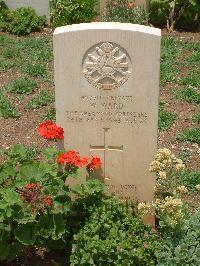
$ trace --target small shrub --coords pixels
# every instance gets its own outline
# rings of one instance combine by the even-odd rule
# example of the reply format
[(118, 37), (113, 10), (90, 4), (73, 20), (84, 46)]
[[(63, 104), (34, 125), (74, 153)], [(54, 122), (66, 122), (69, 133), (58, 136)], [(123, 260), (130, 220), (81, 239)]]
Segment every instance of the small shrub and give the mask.
[(186, 66), (196, 66), (198, 67), (200, 63), (200, 44), (197, 40), (197, 42), (192, 42), (188, 43), (186, 47), (189, 50), (187, 51), (192, 51), (192, 54), (189, 55), (186, 61)]
[(32, 92), (37, 86), (37, 82), (33, 80), (26, 77), (23, 77), (23, 78), (15, 80), (13, 82), (11, 86), (11, 91), (19, 94), (28, 94), (32, 93)]
[(188, 161), (188, 160), (192, 154), (192, 152), (191, 151), (187, 149), (183, 149), (179, 154), (179, 157), (184, 163)]
[(178, 99), (185, 100), (185, 101), (196, 104), (200, 104), (200, 93), (198, 93), (195, 89), (191, 88), (185, 88), (179, 91), (175, 92), (177, 100)]
[(3, 54), (4, 57), (10, 59), (15, 58), (20, 56), (20, 49), (18, 48), (13, 47), (11, 48), (9, 47), (4, 49), (2, 54)]
[(15, 108), (12, 103), (8, 98), (4, 92), (0, 92), (0, 116), (5, 117), (3, 118), (15, 117), (19, 117), (19, 113), (18, 112)]
[(40, 64), (28, 64), (24, 66), (24, 71), (25, 73), (30, 75), (34, 77), (39, 77), (43, 78), (47, 76), (47, 70), (46, 66), (44, 66)]
[[(74, 225), (74, 219), (72, 219), (74, 212), (72, 208), (76, 203), (72, 203), (70, 189), (65, 180), (70, 176), (78, 178), (80, 174), (80, 168), (85, 167), (88, 172), (95, 169), (99, 169), (101, 164), (94, 164), (94, 158), (85, 157), (81, 157), (79, 153), (71, 150), (65, 153), (52, 148), (45, 149), (41, 149), (40, 160), (36, 157), (38, 154), (37, 150), (19, 145), (15, 145), (13, 148), (0, 150), (0, 155), (4, 157), (3, 163), (0, 166), (0, 219), (1, 223), (0, 230), (0, 261), (8, 260), (12, 260), (18, 256), (28, 248), (34, 251), (34, 248), (43, 247), (53, 249), (71, 250), (71, 241)], [(64, 139), (64, 130), (51, 121), (47, 121), (39, 125), (38, 130), (39, 134), (47, 140)], [(88, 182), (85, 190), (96, 197), (95, 192), (102, 197), (103, 186), (100, 181), (93, 182), (93, 180)], [(79, 222), (79, 215), (75, 218)]]
[(158, 261), (157, 265), (162, 266), (177, 265), (200, 265), (200, 210), (194, 214), (190, 215), (190, 217), (182, 224), (182, 228), (179, 232), (175, 231), (170, 234), (172, 235), (166, 234), (160, 247), (160, 251), (156, 253)]
[(48, 113), (42, 116), (41, 119), (41, 120), (45, 121), (43, 120), (50, 120), (55, 121), (56, 117), (56, 109), (55, 108), (51, 108)]
[(175, 122), (177, 118), (177, 115), (173, 113), (161, 110), (159, 112), (159, 117), (158, 124), (159, 130), (164, 131), (169, 129)]
[(163, 26), (167, 26), (168, 30), (172, 31), (176, 28), (174, 27), (186, 26), (186, 25), (194, 28), (199, 26), (199, 20), (200, 2), (197, 0), (167, 0), (169, 1), (163, 0), (150, 0), (150, 14), (151, 22), (158, 25)]
[(0, 72), (2, 72), (6, 71), (11, 68), (12, 68), (14, 64), (12, 64), (14, 63), (7, 60), (1, 60), (0, 63)]
[(0, 48), (4, 48), (9, 44), (13, 42), (13, 40), (11, 40), (10, 36), (5, 34), (4, 35), (0, 35)]
[(97, 2), (97, 0), (58, 0), (60, 1), (55, 0), (51, 0), (51, 15), (54, 27), (65, 26), (63, 25), (72, 24), (76, 24), (86, 22), (90, 22), (94, 19), (97, 14), (96, 10), (95, 9)]
[(8, 18), (9, 9), (8, 8), (4, 1), (0, 0), (0, 29), (3, 29), (5, 24), (6, 24), (6, 22)]
[(200, 128), (191, 128), (185, 131), (181, 134), (178, 135), (177, 139), (181, 140), (182, 141), (187, 141), (194, 142), (198, 144), (200, 144)]
[(46, 18), (43, 16), (38, 16), (35, 11), (35, 10), (30, 7), (26, 8), (23, 7), (9, 12), (9, 17), (7, 23), (4, 24), (4, 26), (3, 30), (13, 34), (20, 35), (27, 35), (34, 31), (39, 31), (42, 29), (46, 22)]
[(43, 106), (47, 106), (49, 103), (53, 103), (54, 102), (54, 98), (50, 93), (49, 91), (45, 90), (44, 90), (40, 92), (40, 94), (35, 97), (27, 104), (26, 108), (29, 109), (34, 109), (39, 108)]
[(192, 190), (196, 190), (195, 187), (200, 184), (200, 171), (194, 171), (186, 170), (182, 172), (180, 176), (181, 183), (186, 186), (190, 189)]
[(97, 265), (101, 266), (108, 265), (117, 265), (121, 266), (126, 265), (156, 265), (156, 262), (154, 254), (158, 244), (157, 236), (152, 232), (150, 227), (144, 225), (139, 217), (133, 217), (131, 208), (125, 205), (116, 198), (108, 197), (93, 203), (89, 206), (87, 206), (88, 217), (85, 221), (81, 228), (74, 236), (74, 243), (72, 248), (71, 265)]
[(198, 113), (197, 113), (190, 117), (191, 120), (198, 123), (199, 125), (200, 123), (200, 112)]
[(149, 19), (148, 14), (143, 7), (137, 6), (136, 7), (134, 3), (127, 0), (112, 0), (108, 2), (105, 10), (105, 14), (103, 16), (103, 21), (112, 22), (117, 22), (128, 23), (139, 24), (148, 25), (148, 23)]
[(179, 72), (178, 68), (177, 67), (179, 61), (179, 57), (182, 51), (182, 46), (181, 42), (177, 39), (171, 37), (167, 37), (167, 38), (162, 39), (161, 46), (161, 63), (160, 68), (161, 66), (160, 77), (160, 82), (162, 86), (165, 85), (166, 82), (174, 82), (176, 79), (177, 75)]
[(185, 85), (194, 87), (199, 88), (200, 86), (200, 73), (199, 69), (195, 70), (194, 72), (194, 70), (191, 72), (189, 76), (185, 77), (181, 80), (182, 84)]
[[(68, 225), (65, 221), (65, 216), (68, 212), (71, 201), (68, 188), (65, 184), (64, 178), (68, 177), (65, 172), (61, 178), (58, 165), (35, 160), (35, 151), (20, 145), (17, 145), (10, 150), (6, 150), (0, 153), (8, 158), (0, 168), (0, 184), (2, 189), (0, 191), (0, 214), (1, 226), (0, 231), (1, 235), (0, 248), (0, 260), (12, 260), (24, 250), (28, 247), (35, 245), (42, 246), (48, 246), (48, 242), (51, 242), (51, 245), (57, 246), (66, 243), (66, 239), (69, 233)], [(45, 150), (45, 155), (49, 157), (55, 157), (59, 153), (54, 150), (54, 153)]]

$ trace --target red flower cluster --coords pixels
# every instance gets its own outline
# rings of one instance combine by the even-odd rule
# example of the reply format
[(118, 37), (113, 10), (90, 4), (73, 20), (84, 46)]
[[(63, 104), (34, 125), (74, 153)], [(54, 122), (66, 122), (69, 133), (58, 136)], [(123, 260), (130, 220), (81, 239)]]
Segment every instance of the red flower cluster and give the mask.
[(128, 8), (131, 9), (132, 9), (136, 6), (134, 2), (129, 2), (128, 4)]
[(63, 139), (64, 137), (64, 132), (63, 128), (62, 128), (58, 126), (54, 123), (51, 121), (47, 121), (43, 122), (43, 123), (39, 125), (38, 130), (40, 135), (46, 139), (52, 140), (55, 139)]
[(44, 204), (49, 207), (53, 205), (53, 200), (51, 196), (52, 195), (49, 195), (45, 197), (44, 200)]
[(40, 184), (36, 183), (30, 183), (24, 186), (25, 189), (31, 189), (32, 190), (40, 188)]
[(24, 200), (26, 202), (34, 205), (39, 203), (42, 190), (42, 188), (40, 184), (38, 183), (30, 183), (26, 185), (23, 188), (19, 189), (18, 190), (20, 195)]
[(51, 196), (51, 195), (44, 196), (42, 192), (43, 192), (43, 190), (42, 186), (38, 183), (30, 183), (19, 189), (17, 189), (18, 192), (24, 201), (32, 206), (32, 211), (39, 210), (43, 212), (44, 210), (44, 206), (49, 207), (53, 205), (53, 200)]
[(63, 153), (59, 156), (57, 160), (59, 164), (62, 164), (68, 166), (82, 167), (86, 165), (87, 165), (88, 161), (88, 157), (85, 157), (81, 158), (79, 152), (72, 150), (68, 151), (67, 153)]
[(100, 169), (102, 165), (101, 159), (98, 157), (92, 157), (92, 158), (91, 162), (87, 165), (87, 169), (90, 171), (92, 171)]

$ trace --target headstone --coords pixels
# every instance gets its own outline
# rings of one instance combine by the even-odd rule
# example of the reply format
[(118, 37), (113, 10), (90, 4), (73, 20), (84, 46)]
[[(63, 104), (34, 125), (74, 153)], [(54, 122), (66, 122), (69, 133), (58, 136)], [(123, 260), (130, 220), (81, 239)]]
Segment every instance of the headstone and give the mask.
[(153, 201), (153, 189), (155, 185), (155, 178), (149, 171), (149, 164), (153, 160), (157, 147), (158, 101), (159, 91), (160, 37), (161, 33), (159, 29), (140, 25), (116, 23), (90, 23), (60, 27), (55, 30), (54, 38), (55, 75), (57, 123), (63, 127), (65, 132), (64, 145), (65, 149), (75, 149), (83, 156), (93, 155), (101, 157), (103, 162), (102, 169), (97, 174), (106, 184), (108, 191), (116, 193), (121, 199), (128, 200)]
[(37, 14), (43, 16), (41, 15), (46, 15), (49, 20), (50, 16), (50, 9), (49, 0), (5, 0), (6, 5), (11, 9), (14, 9), (24, 7), (31, 7), (35, 10)]

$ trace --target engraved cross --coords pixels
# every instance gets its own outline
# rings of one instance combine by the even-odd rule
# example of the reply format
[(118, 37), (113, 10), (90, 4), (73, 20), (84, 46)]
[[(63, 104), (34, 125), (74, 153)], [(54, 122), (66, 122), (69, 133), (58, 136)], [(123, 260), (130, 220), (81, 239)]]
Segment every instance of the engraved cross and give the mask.
[(107, 145), (107, 137), (106, 139), (107, 132), (111, 129), (109, 128), (103, 128), (104, 132), (103, 131), (104, 135), (104, 145), (100, 146), (96, 146), (90, 145), (90, 151), (103, 151), (104, 167), (103, 166), (104, 170), (104, 179), (105, 179), (109, 180), (110, 178), (106, 176), (106, 169), (107, 171), (106, 166), (107, 166), (106, 164), (107, 152), (111, 151), (122, 152), (123, 152), (123, 145), (119, 146), (115, 146)]

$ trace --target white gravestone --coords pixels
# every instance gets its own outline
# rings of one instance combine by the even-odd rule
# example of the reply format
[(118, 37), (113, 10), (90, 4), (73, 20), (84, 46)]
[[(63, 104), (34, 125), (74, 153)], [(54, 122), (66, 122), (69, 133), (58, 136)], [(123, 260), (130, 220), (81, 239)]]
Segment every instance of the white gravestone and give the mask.
[(43, 16), (41, 15), (46, 15), (49, 20), (50, 16), (50, 9), (49, 0), (5, 0), (6, 5), (11, 9), (14, 9), (24, 7), (31, 7), (35, 10), (37, 14)]
[(124, 200), (153, 201), (153, 188), (155, 184), (155, 178), (148, 170), (157, 148), (158, 99), (159, 93), (160, 38), (161, 32), (156, 28), (132, 24), (110, 23), (90, 23), (61, 27), (56, 29), (54, 35), (55, 76), (57, 123), (63, 127), (65, 132), (64, 144), (65, 150), (74, 149), (80, 152), (82, 156), (92, 155), (101, 157), (103, 162), (102, 169), (96, 174), (103, 179), (107, 186), (108, 191), (114, 192)]

